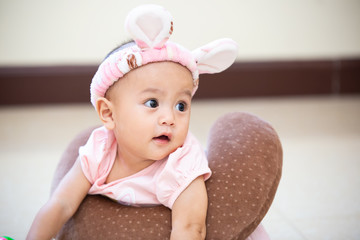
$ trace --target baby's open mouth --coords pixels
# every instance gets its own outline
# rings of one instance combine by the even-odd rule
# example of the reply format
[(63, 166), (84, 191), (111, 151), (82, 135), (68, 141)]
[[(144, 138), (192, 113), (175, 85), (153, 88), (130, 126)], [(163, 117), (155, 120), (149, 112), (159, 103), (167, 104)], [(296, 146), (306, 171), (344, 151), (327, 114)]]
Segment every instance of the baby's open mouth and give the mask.
[(161, 135), (157, 137), (154, 137), (155, 140), (167, 141), (171, 141), (170, 140), (169, 136), (163, 135)]
[(171, 141), (171, 134), (163, 134), (161, 135), (160, 135), (156, 137), (153, 138), (153, 141), (154, 139), (157, 143), (164, 144), (165, 144)]

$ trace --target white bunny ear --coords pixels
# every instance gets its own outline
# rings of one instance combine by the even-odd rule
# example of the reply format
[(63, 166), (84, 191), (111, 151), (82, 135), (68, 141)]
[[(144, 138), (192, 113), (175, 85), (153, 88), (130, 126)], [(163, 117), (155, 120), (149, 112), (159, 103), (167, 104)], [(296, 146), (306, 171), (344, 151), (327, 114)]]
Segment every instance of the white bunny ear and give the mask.
[(237, 56), (238, 48), (236, 42), (231, 39), (223, 38), (225, 39), (220, 39), (212, 42), (204, 46), (194, 50), (192, 53), (197, 63), (199, 74), (208, 73), (217, 73), (223, 71), (229, 67), (233, 64)]
[(125, 28), (133, 38), (139, 47), (143, 49), (146, 48), (161, 48), (169, 38), (172, 33), (173, 29), (173, 25), (172, 18), (171, 14), (164, 8), (160, 6), (156, 5), (149, 4), (140, 6), (132, 10), (128, 15), (125, 22)]

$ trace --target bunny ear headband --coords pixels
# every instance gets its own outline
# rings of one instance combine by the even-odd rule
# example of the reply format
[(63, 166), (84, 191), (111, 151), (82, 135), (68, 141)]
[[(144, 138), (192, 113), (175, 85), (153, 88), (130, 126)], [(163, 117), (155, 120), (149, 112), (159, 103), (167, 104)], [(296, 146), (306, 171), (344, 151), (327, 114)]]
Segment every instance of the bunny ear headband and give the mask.
[(111, 86), (120, 78), (133, 69), (153, 62), (172, 61), (180, 64), (187, 68), (191, 71), (194, 81), (194, 94), (198, 86), (198, 82), (199, 74), (208, 73), (217, 73), (222, 71), (229, 67), (235, 61), (237, 54), (237, 45), (232, 39), (220, 39), (212, 42), (193, 51), (190, 51), (176, 43), (169, 41), (168, 40), (173, 31), (173, 25), (172, 16), (162, 7), (155, 5), (143, 5), (132, 10), (128, 15), (126, 19), (125, 27), (132, 37), (136, 44), (131, 46), (114, 52), (102, 62), (92, 80), (90, 92), (91, 92), (91, 103), (96, 107), (96, 102), (99, 97), (104, 97), (107, 90)]

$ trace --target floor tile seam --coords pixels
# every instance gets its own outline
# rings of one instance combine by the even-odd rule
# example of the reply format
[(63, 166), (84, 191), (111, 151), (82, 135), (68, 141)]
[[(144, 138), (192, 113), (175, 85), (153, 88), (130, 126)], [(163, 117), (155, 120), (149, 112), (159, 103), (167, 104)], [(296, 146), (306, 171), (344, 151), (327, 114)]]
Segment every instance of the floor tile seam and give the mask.
[(353, 218), (359, 218), (359, 224), (360, 222), (360, 213), (355, 213), (353, 214), (342, 214), (324, 215), (315, 216), (303, 217), (298, 217), (290, 218), (286, 217), (291, 221), (295, 221), (312, 220), (310, 221), (325, 219), (339, 219), (344, 218), (342, 219)]

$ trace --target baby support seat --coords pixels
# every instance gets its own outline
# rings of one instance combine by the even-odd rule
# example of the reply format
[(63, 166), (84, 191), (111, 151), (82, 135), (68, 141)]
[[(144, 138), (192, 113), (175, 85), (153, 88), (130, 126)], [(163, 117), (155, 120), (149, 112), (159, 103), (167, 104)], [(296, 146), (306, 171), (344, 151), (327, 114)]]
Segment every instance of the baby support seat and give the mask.
[[(267, 212), (273, 200), (280, 180), (282, 169), (282, 147), (278, 136), (273, 128), (268, 123), (253, 115), (245, 113), (229, 113), (218, 119), (210, 131), (207, 148), (209, 165), (214, 173), (206, 183), (209, 203), (207, 217), (207, 234), (206, 239), (244, 239), (252, 233), (259, 224)], [(133, 207), (121, 205), (103, 196), (88, 195), (81, 204), (74, 216), (66, 223), (58, 234), (57, 239), (84, 239), (88, 240), (103, 239), (169, 239), (171, 230), (171, 210), (163, 206), (149, 207)], [(79, 134), (70, 144), (64, 153), (57, 167), (52, 185), (52, 191), (72, 166), (77, 158), (79, 147), (85, 144), (94, 127)]]

